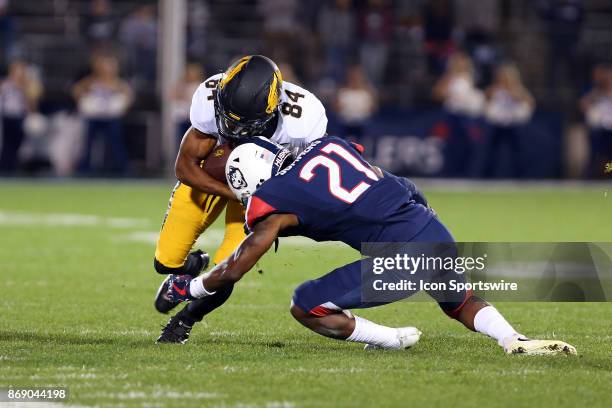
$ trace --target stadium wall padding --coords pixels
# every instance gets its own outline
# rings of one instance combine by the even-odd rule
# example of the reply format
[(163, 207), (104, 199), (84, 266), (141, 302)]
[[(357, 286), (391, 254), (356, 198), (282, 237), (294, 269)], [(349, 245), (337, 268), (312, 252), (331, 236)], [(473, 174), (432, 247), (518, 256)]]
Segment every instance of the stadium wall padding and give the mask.
[(518, 144), (513, 148), (503, 145), (495, 151), (491, 150), (492, 133), (497, 129), (481, 118), (470, 118), (452, 114), (441, 109), (415, 111), (383, 110), (360, 127), (344, 125), (333, 113), (329, 115), (328, 133), (356, 140), (366, 147), (365, 157), (388, 170), (404, 176), (435, 177), (481, 177), (542, 179), (557, 178), (561, 175), (562, 130), (560, 116), (550, 113), (537, 111), (529, 122), (514, 129)]

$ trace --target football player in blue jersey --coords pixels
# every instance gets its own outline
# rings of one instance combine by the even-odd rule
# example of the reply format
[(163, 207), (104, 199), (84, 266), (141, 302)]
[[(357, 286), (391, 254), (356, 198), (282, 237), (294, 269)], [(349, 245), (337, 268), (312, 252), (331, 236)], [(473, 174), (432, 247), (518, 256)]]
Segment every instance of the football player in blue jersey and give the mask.
[[(430, 243), (454, 245), (454, 239), (427, 204), (425, 199), (412, 182), (383, 171), (364, 160), (354, 146), (337, 137), (326, 137), (312, 142), (294, 161), (286, 149), (264, 138), (257, 138), (236, 148), (229, 157), (226, 168), (229, 185), (240, 201), (247, 202), (246, 225), (250, 233), (231, 256), (207, 273), (196, 278), (186, 275), (174, 277), (168, 285), (167, 295), (178, 302), (207, 297), (215, 297), (217, 292), (241, 279), (280, 236), (302, 235), (318, 241), (341, 241), (358, 250), (365, 243)], [(381, 305), (392, 301), (368, 301), (362, 297), (362, 259), (334, 270), (320, 278), (304, 282), (295, 290), (290, 311), (294, 318), (306, 327), (324, 336), (348, 341), (364, 343), (366, 348), (402, 349), (412, 346), (419, 340), (421, 332), (413, 327), (394, 328), (381, 325), (355, 315), (348, 310)], [(441, 290), (430, 294), (445, 313), (470, 329), (494, 338), (508, 354), (576, 354), (576, 348), (564, 342), (555, 340), (531, 340), (516, 331), (493, 306), (466, 290), (455, 292)], [(453, 271), (454, 279), (465, 279)]]
[[(216, 74), (203, 81), (194, 93), (190, 109), (191, 127), (184, 136), (176, 160), (175, 171), (178, 181), (172, 192), (157, 242), (154, 259), (154, 270), (165, 277), (155, 297), (154, 307), (161, 313), (167, 313), (179, 304), (166, 297), (165, 289), (173, 275), (197, 275), (208, 267), (209, 262), (217, 263), (229, 256), (244, 238), (244, 208), (224, 182), (218, 180), (208, 173), (204, 164), (207, 160), (224, 155), (224, 142), (231, 141), (236, 142), (252, 136), (264, 136), (296, 152), (326, 133), (327, 119), (325, 108), (316, 95), (297, 85), (283, 80), (281, 72), (273, 61), (263, 55), (247, 55), (237, 60), (223, 73)], [(194, 325), (227, 300), (233, 291), (230, 284), (219, 292), (214, 299), (208, 298), (190, 303), (169, 319), (156, 342), (182, 344), (187, 341)], [(223, 239), (215, 254), (211, 257), (199, 250), (191, 252), (196, 241), (221, 215), (225, 209), (225, 231)]]

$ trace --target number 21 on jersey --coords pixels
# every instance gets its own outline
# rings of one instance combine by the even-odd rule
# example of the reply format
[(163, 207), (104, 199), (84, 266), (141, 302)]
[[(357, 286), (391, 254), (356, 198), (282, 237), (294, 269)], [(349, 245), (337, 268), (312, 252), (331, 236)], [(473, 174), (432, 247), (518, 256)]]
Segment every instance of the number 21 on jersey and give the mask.
[[(301, 169), (299, 175), (301, 179), (309, 182), (317, 175), (313, 172), (317, 167), (321, 166), (327, 169), (327, 173), (330, 193), (335, 197), (345, 202), (350, 204), (356, 201), (371, 185), (368, 180), (376, 181), (379, 179), (375, 172), (366, 164), (360, 159), (341, 145), (334, 143), (329, 143), (319, 151), (326, 153), (326, 155), (320, 154), (312, 158), (305, 163)], [(363, 174), (364, 178), (356, 185), (352, 189), (348, 189), (343, 186), (341, 166), (339, 160), (353, 167), (354, 169)]]

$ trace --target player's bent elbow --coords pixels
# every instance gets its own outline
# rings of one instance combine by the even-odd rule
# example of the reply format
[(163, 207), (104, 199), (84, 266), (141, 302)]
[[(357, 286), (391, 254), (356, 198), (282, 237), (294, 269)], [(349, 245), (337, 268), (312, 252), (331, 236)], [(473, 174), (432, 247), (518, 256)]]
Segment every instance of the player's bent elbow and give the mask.
[(178, 159), (175, 165), (175, 176), (178, 181), (184, 184), (188, 184), (188, 173), (189, 172), (184, 169), (184, 165), (181, 164), (179, 160)]
[[(194, 181), (192, 174), (193, 170), (189, 168), (185, 165), (178, 165), (178, 162), (176, 167), (175, 165), (175, 176), (179, 182), (190, 187), (195, 188), (197, 184)], [(199, 190), (203, 192), (207, 192), (209, 191), (204, 191), (200, 186)]]

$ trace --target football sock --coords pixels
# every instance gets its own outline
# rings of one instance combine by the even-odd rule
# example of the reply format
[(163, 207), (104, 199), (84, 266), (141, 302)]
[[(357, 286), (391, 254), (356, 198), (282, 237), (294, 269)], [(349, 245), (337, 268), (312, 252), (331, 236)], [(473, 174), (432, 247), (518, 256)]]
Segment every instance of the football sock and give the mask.
[(212, 295), (192, 301), (185, 306), (181, 312), (181, 316), (186, 324), (191, 325), (202, 320), (204, 316), (211, 312), (225, 303), (232, 293), (234, 285), (232, 284), (224, 287), (218, 290)]
[(477, 312), (474, 318), (474, 326), (475, 330), (497, 340), (498, 344), (503, 347), (505, 339), (513, 338), (523, 336), (519, 334), (493, 306), (486, 306)]
[(396, 328), (392, 328), (374, 323), (358, 316), (354, 316), (355, 320), (355, 328), (353, 332), (346, 340), (348, 341), (357, 342), (375, 345), (385, 348), (399, 348), (401, 345), (400, 341), (398, 337), (398, 332)]
[(187, 257), (185, 263), (183, 267), (184, 274), (188, 274), (193, 276), (197, 276), (200, 272), (203, 266), (202, 259), (200, 253), (196, 252), (191, 252)]
[(189, 292), (192, 297), (196, 298), (200, 298), (210, 296), (215, 294), (215, 292), (211, 292), (205, 289), (203, 283), (203, 279), (207, 274), (196, 277), (190, 281), (189, 286)]
[(196, 319), (196, 316), (192, 315), (193, 314), (189, 312), (189, 306), (193, 303), (189, 303), (180, 311), (177, 314), (181, 321), (188, 326), (192, 326), (197, 322), (202, 320), (200, 319)]
[(179, 275), (188, 274), (193, 276), (197, 276), (200, 272), (203, 266), (203, 263), (200, 255), (195, 252), (191, 252), (187, 257), (184, 264), (178, 267), (168, 267), (164, 265), (155, 258), (154, 261), (154, 267), (156, 271), (160, 274), (165, 275), (172, 274)]

